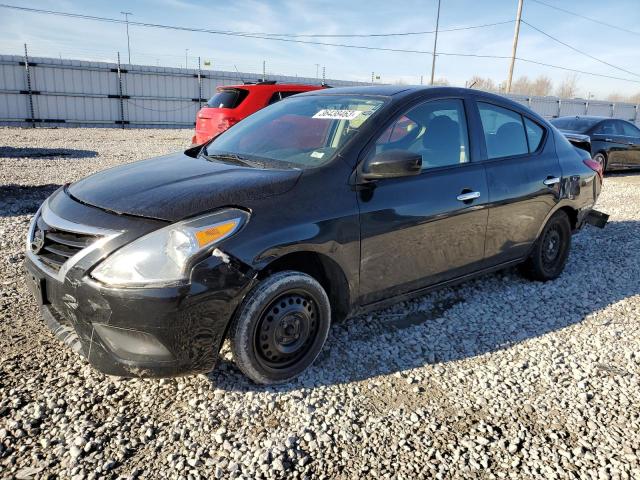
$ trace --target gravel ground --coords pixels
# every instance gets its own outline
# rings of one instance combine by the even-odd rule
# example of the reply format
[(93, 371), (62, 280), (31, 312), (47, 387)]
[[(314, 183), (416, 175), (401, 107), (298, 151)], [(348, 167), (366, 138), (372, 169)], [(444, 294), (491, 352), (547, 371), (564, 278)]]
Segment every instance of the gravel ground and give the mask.
[(327, 344), (316, 364), (295, 383), (274, 388), (257, 387), (243, 378), (229, 354), (212, 374), (165, 380), (123, 380), (103, 376), (59, 344), (43, 324), (22, 278), (23, 240), (29, 219), (41, 201), (58, 186), (103, 168), (175, 150), (189, 144), (190, 131), (155, 130), (0, 129), (0, 478), (286, 478), (584, 478), (597, 479), (640, 478), (640, 255), (640, 189), (635, 175), (608, 176), (598, 207), (612, 216), (605, 231), (589, 227), (574, 237), (573, 249), (564, 275), (547, 284), (526, 282), (511, 269), (333, 326)]

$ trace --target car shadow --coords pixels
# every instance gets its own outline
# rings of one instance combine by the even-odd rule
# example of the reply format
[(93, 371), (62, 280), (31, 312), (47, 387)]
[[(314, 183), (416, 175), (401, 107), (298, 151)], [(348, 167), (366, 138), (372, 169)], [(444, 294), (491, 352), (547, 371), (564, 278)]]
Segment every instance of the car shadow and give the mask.
[(640, 294), (640, 257), (624, 255), (640, 248), (640, 238), (637, 234), (640, 221), (609, 222), (604, 231), (588, 226), (574, 238), (571, 254), (564, 273), (556, 280), (544, 283), (527, 281), (513, 268), (430, 293), (411, 302), (406, 302), (372, 314), (354, 317), (333, 325), (325, 347), (314, 364), (298, 378), (287, 384), (268, 387), (256, 385), (242, 375), (232, 362), (228, 353), (223, 352), (225, 358), (207, 378), (218, 389), (243, 392), (254, 391), (284, 392), (301, 389), (355, 382), (434, 364), (446, 364), (510, 348), (515, 345), (584, 322), (593, 314), (628, 297)]
[(0, 185), (0, 217), (10, 217), (34, 214), (47, 197), (48, 197), (62, 185), (54, 184), (36, 185), (25, 185), (9, 184), (7, 185)]
[(62, 148), (50, 148), (20, 147), (0, 146), (0, 158), (16, 158), (45, 159), (60, 158), (60, 157), (77, 159), (88, 158), (92, 158), (98, 156), (98, 151), (89, 150)]

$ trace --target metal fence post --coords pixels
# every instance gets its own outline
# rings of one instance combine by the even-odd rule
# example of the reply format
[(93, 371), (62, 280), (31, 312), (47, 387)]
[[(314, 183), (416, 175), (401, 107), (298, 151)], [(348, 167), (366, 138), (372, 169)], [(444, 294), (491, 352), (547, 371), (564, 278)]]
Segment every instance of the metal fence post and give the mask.
[(29, 103), (30, 119), (32, 126), (32, 128), (36, 128), (33, 99), (33, 93), (31, 81), (31, 76), (28, 53), (27, 45), (25, 42), (24, 47), (25, 68), (27, 87)]
[(638, 111), (640, 108), (640, 104), (636, 104), (634, 108), (635, 109), (634, 118), (634, 123), (638, 123), (639, 116), (638, 115)]
[(558, 104), (557, 117), (559, 117), (561, 116), (561, 112), (562, 100), (561, 98), (558, 98), (557, 102)]
[(120, 54), (118, 51), (117, 56), (117, 71), (119, 96), (120, 108), (120, 118), (121, 128), (123, 129), (125, 128), (124, 117), (124, 106), (123, 97), (122, 78), (121, 63), (120, 58)]
[(202, 58), (198, 57), (198, 72), (197, 76), (198, 84), (198, 98), (199, 110), (202, 106), (202, 85), (201, 64), (201, 59)]

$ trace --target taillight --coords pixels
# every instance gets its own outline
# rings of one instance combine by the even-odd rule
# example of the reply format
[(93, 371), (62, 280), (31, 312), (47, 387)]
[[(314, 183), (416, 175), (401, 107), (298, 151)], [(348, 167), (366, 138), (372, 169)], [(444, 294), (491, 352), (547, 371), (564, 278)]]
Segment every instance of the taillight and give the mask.
[(598, 162), (592, 159), (587, 159), (583, 160), (584, 164), (597, 173), (600, 178), (601, 182), (603, 179), (603, 169), (602, 165)]
[(221, 131), (225, 131), (238, 122), (238, 120), (234, 118), (230, 117), (227, 117), (222, 120), (218, 125), (218, 130)]

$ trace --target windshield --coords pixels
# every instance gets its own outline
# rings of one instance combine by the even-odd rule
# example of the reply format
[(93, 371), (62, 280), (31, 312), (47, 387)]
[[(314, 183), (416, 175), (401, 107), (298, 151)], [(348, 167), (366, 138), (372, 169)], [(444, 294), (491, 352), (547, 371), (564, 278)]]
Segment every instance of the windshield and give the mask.
[(580, 133), (584, 133), (601, 120), (599, 119), (594, 119), (574, 117), (564, 117), (550, 120), (550, 121), (556, 128)]
[(255, 161), (263, 165), (290, 168), (307, 168), (316, 167), (330, 162), (341, 148), (361, 129), (363, 124), (385, 103), (383, 99), (361, 96), (320, 95), (316, 96), (292, 97), (261, 110), (245, 119), (237, 125), (223, 133), (207, 146), (205, 155), (213, 159), (228, 160), (232, 156), (239, 161)]

